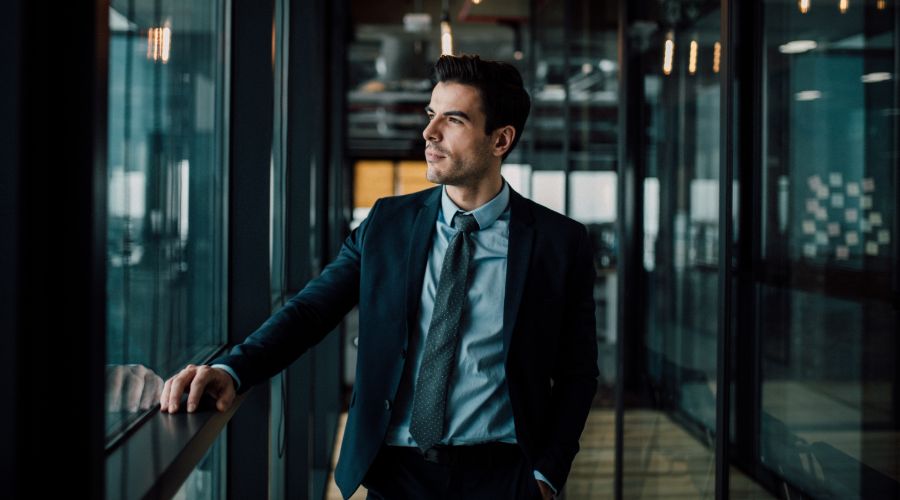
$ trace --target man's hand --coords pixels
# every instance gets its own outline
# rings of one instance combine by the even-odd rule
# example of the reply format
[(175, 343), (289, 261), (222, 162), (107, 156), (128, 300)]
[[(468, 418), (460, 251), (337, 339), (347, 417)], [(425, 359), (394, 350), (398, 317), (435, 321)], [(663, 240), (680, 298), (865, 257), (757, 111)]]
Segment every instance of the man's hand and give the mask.
[(183, 393), (190, 388), (187, 403), (187, 412), (195, 411), (204, 392), (216, 399), (216, 408), (221, 412), (228, 411), (234, 402), (236, 394), (234, 382), (230, 375), (224, 370), (207, 366), (188, 365), (180, 372), (165, 382), (160, 398), (161, 412), (176, 413), (179, 409), (179, 404)]
[(544, 482), (540, 480), (536, 480), (543, 500), (551, 500), (555, 498), (555, 494), (554, 494), (552, 489)]

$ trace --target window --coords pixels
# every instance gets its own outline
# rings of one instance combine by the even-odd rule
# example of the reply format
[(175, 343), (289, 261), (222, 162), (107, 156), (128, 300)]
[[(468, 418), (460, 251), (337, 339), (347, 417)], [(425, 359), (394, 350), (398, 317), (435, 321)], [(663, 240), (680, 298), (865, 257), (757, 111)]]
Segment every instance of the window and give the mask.
[[(186, 2), (138, 0), (112, 2), (110, 8), (108, 160), (107, 341), (108, 391), (107, 436), (112, 439), (137, 420), (142, 411), (159, 399), (152, 397), (162, 381), (188, 362), (201, 362), (224, 343), (225, 255), (224, 183), (226, 171), (225, 62), (225, 4), (216, 0), (193, 0)], [(134, 399), (143, 390), (145, 397), (140, 403)]]

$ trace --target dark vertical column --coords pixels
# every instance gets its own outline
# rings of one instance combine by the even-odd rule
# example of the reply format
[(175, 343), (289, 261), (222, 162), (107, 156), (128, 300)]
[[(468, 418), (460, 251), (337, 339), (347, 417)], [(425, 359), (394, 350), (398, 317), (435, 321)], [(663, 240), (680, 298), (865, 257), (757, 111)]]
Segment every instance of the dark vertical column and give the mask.
[[(0, 109), (6, 110), (0, 116), (0, 158), (3, 158), (4, 167), (0, 169), (0, 235), (0, 282), (0, 389), (7, 401), (12, 401), (14, 408), (18, 401), (17, 382), (17, 342), (18, 326), (20, 322), (17, 285), (19, 281), (18, 267), (19, 219), (20, 214), (18, 193), (21, 150), (19, 121), (21, 109), (19, 105), (21, 69), (23, 64), (21, 50), (23, 37), (25, 33), (21, 13), (25, 0), (8, 1), (0, 20), (0, 46), (6, 47), (6, 59), (0, 74)], [(16, 480), (20, 475), (16, 468), (16, 448), (10, 444), (15, 443), (17, 411), (0, 411), (0, 442), (7, 444), (0, 448), (0, 491), (10, 492), (13, 497), (17, 497)]]
[[(900, 341), (894, 339), (895, 350), (894, 374), (892, 386), (893, 426), (894, 431), (900, 430)], [(900, 68), (900, 8), (892, 4), (893, 14), (893, 71), (896, 75)], [(894, 241), (893, 261), (891, 264), (893, 269), (892, 290), (896, 304), (898, 301), (896, 297), (900, 297), (900, 243)], [(893, 160), (896, 167), (900, 158), (896, 152), (900, 146), (900, 115), (895, 113), (892, 120), (893, 128), (893, 142), (892, 149), (894, 153)], [(900, 236), (900, 196), (895, 197), (892, 233)], [(900, 81), (895, 77), (892, 81), (894, 100), (896, 106), (900, 98)], [(900, 178), (895, 168), (893, 193), (900, 193)]]
[(572, 44), (572, 38), (571, 34), (573, 25), (572, 17), (574, 9), (574, 0), (564, 0), (563, 11), (563, 78), (564, 90), (563, 111), (564, 129), (562, 147), (563, 168), (564, 176), (564, 194), (563, 205), (565, 213), (571, 216), (572, 210), (569, 180), (571, 171), (571, 166), (572, 120), (570, 86), (570, 75)]
[[(312, 279), (332, 257), (329, 246), (330, 214), (329, 206), (331, 195), (329, 181), (331, 162), (328, 142), (331, 132), (330, 94), (331, 80), (332, 65), (344, 63), (343, 53), (337, 61), (327, 59), (332, 20), (329, 16), (329, 3), (322, 0), (311, 0), (290, 5), (290, 25), (288, 95), (288, 149), (287, 153), (288, 255), (287, 267), (288, 289), (296, 293)], [(339, 387), (339, 361), (331, 359), (332, 344), (339, 345), (340, 339), (335, 335), (330, 335), (288, 369), (286, 399), (286, 476), (285, 489), (287, 498), (317, 498), (322, 496), (329, 468), (326, 457), (330, 457), (331, 438), (327, 440), (323, 401), (333, 385), (336, 392)], [(335, 366), (335, 373), (331, 375), (328, 368)]]
[[(33, 2), (13, 2), (12, 16), (1, 23), (13, 23), (7, 36), (13, 37), (12, 75), (4, 83), (4, 99), (14, 99), (17, 104), (3, 110), (2, 127), (12, 129), (11, 158), (3, 156), (4, 179), (13, 182), (2, 189), (16, 192), (8, 200), (4, 194), (3, 253), (16, 259), (2, 263), (18, 271), (3, 275), (5, 293), (11, 293), (15, 311), (2, 316), (13, 327), (0, 333), (13, 341), (2, 346), (4, 362), (4, 384), (9, 384), (4, 413), (13, 420), (1, 431), (11, 436), (3, 442), (4, 470), (10, 457), (17, 488), (2, 493), (14, 497), (61, 498), (75, 491), (90, 498), (103, 498), (103, 482), (106, 247), (106, 150), (108, 3), (103, 1), (47, 6)], [(66, 481), (53, 480), (59, 471), (66, 471)]]
[(762, 243), (763, 239), (761, 217), (763, 212), (762, 168), (767, 168), (762, 158), (763, 109), (762, 100), (764, 46), (762, 39), (762, 8), (753, 8), (745, 3), (737, 6), (737, 17), (742, 20), (743, 28), (739, 34), (741, 40), (735, 48), (736, 60), (741, 62), (741, 67), (735, 68), (737, 81), (742, 82), (745, 95), (738, 102), (738, 114), (741, 133), (737, 135), (738, 163), (735, 175), (740, 189), (737, 225), (738, 238), (734, 258), (737, 272), (734, 287), (736, 297), (733, 328), (734, 336), (734, 348), (729, 355), (734, 363), (735, 382), (734, 419), (734, 449), (730, 455), (750, 471), (760, 454), (761, 377), (761, 332), (758, 319), (761, 312), (754, 276), (755, 264), (763, 255)]
[[(270, 314), (268, 254), (269, 250), (269, 177), (272, 143), (274, 87), (272, 61), (272, 37), (274, 0), (262, 0), (252, 2), (236, 1), (232, 3), (230, 141), (229, 230), (229, 284), (228, 288), (229, 342), (238, 343), (255, 330)], [(250, 393), (230, 423), (228, 433), (228, 497), (233, 498), (266, 498), (268, 471), (268, 430), (269, 389), (260, 387)]]
[(721, 10), (721, 33), (722, 47), (721, 70), (720, 160), (719, 209), (719, 287), (717, 361), (716, 419), (715, 490), (717, 499), (721, 500), (729, 498), (729, 472), (731, 377), (733, 293), (732, 279), (733, 235), (733, 183), (735, 168), (736, 139), (737, 135), (735, 64), (737, 31), (735, 10), (736, 3), (732, 0), (723, 0)]
[[(326, 109), (322, 110), (327, 119), (325, 125), (328, 134), (322, 145), (326, 152), (322, 185), (326, 188), (321, 213), (327, 217), (327, 223), (321, 231), (323, 244), (323, 266), (334, 257), (347, 234), (351, 196), (346, 196), (344, 179), (347, 168), (344, 155), (346, 122), (345, 99), (346, 52), (349, 17), (349, 2), (345, 0), (332, 0), (327, 3), (328, 11), (322, 13), (324, 22), (319, 24), (330, 27), (323, 37), (327, 42), (323, 55), (322, 72), (327, 75), (321, 101)], [(313, 498), (324, 498), (324, 492), (331, 467), (337, 424), (342, 404), (342, 326), (322, 340), (315, 352), (314, 421), (313, 464)]]
[(618, 56), (619, 68), (619, 114), (618, 166), (617, 237), (619, 244), (618, 262), (617, 339), (616, 423), (615, 440), (615, 471), (614, 490), (615, 498), (621, 500), (623, 492), (624, 438), (626, 395), (636, 389), (638, 384), (638, 363), (645, 326), (642, 321), (643, 307), (642, 237), (643, 233), (643, 182), (645, 168), (642, 151), (642, 110), (643, 88), (639, 55), (633, 49), (633, 37), (628, 33), (635, 6), (631, 0), (619, 0)]

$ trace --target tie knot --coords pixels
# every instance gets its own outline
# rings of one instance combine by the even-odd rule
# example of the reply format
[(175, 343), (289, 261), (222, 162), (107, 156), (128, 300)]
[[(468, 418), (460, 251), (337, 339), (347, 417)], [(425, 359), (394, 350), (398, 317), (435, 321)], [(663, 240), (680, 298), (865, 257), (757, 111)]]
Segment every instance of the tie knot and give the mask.
[(460, 231), (468, 234), (469, 233), (479, 230), (479, 226), (474, 216), (470, 214), (465, 214), (458, 212), (453, 219), (453, 226)]

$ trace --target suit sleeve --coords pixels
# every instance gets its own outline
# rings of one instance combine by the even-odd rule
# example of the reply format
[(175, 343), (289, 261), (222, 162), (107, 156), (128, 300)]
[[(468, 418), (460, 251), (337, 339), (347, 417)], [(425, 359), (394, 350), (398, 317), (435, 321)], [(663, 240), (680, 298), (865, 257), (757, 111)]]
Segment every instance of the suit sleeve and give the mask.
[(336, 259), (329, 264), (318, 277), (312, 280), (243, 342), (232, 349), (229, 354), (213, 360), (209, 364), (223, 364), (229, 366), (241, 380), (239, 392), (244, 392), (252, 386), (273, 376), (285, 368), (336, 328), (345, 315), (358, 303), (361, 261), (361, 255), (366, 233), (378, 207), (377, 202), (369, 216), (345, 241)]
[(593, 288), (595, 277), (592, 254), (586, 230), (582, 225), (578, 243), (574, 246), (573, 259), (566, 278), (567, 290), (565, 322), (562, 329), (558, 354), (553, 363), (552, 375), (553, 381), (550, 413), (545, 451), (535, 464), (534, 468), (545, 475), (556, 488), (563, 488), (575, 456), (579, 449), (579, 440), (584, 428), (596, 390), (599, 373), (597, 365), (597, 349), (595, 327), (595, 305), (593, 297)]

